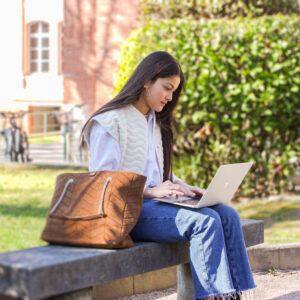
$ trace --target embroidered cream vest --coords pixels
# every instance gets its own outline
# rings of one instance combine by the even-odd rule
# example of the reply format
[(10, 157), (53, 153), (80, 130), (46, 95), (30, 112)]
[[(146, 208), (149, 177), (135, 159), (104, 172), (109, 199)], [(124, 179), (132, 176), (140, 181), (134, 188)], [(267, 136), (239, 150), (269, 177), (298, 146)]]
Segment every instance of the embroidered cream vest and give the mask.
[[(148, 151), (148, 124), (146, 119), (143, 114), (132, 105), (125, 106), (126, 107), (102, 113), (90, 119), (96, 121), (110, 134), (119, 142), (121, 155), (120, 170), (126, 170), (142, 174), (146, 167)], [(153, 124), (153, 141), (155, 148), (159, 166), (161, 178), (163, 178), (163, 167), (164, 163), (163, 158), (163, 150), (161, 132), (159, 125), (156, 123), (156, 119), (154, 117)], [(92, 122), (90, 121), (85, 131), (85, 137), (89, 144), (89, 138), (90, 127)]]

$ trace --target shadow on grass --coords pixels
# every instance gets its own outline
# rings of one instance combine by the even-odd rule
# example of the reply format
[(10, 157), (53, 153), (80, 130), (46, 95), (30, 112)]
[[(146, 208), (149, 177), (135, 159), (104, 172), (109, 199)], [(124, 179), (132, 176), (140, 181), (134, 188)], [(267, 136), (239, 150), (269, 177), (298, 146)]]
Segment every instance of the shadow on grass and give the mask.
[(0, 215), (5, 216), (26, 217), (46, 218), (49, 207), (42, 207), (44, 206), (39, 207), (30, 205), (12, 205), (0, 204)]
[[(279, 202), (275, 203), (270, 203), (262, 205), (260, 205), (258, 209), (256, 206), (256, 211), (247, 213), (247, 218), (252, 219), (257, 219), (264, 220), (265, 222), (265, 228), (267, 228), (271, 227), (273, 223), (277, 222), (290, 221), (299, 220), (300, 216), (300, 204), (298, 203), (292, 203)], [(249, 209), (249, 207), (246, 208)]]

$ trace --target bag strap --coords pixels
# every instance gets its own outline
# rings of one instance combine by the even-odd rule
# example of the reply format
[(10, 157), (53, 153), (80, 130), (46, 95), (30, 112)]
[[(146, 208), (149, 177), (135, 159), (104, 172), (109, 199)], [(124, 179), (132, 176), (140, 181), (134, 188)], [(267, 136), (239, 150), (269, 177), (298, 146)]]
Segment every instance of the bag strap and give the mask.
[[(111, 177), (108, 177), (105, 183), (101, 194), (100, 203), (98, 211), (98, 214), (89, 215), (85, 216), (54, 216), (56, 217), (69, 219), (80, 220), (87, 220), (100, 217), (105, 217), (106, 215), (102, 213), (103, 204), (106, 190), (109, 183), (112, 179)], [(49, 213), (49, 216), (53, 215), (56, 210), (62, 201), (67, 190), (70, 184), (74, 182), (74, 181), (73, 177), (66, 182), (66, 183), (63, 190), (62, 194), (61, 194), (59, 199), (53, 207)]]

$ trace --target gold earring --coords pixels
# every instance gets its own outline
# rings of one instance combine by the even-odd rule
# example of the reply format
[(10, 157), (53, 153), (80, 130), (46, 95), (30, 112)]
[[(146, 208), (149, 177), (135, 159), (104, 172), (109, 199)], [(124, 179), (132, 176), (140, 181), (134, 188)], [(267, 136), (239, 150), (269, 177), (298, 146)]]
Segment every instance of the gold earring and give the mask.
[(144, 88), (148, 88), (148, 86), (146, 85), (144, 85)]

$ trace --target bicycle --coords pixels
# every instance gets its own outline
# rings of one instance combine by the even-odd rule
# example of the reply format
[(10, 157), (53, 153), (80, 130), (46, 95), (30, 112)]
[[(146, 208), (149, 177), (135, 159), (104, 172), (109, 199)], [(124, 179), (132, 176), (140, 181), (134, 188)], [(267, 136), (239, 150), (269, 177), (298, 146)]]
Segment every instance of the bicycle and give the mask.
[[(66, 105), (62, 108), (68, 110), (54, 111), (52, 112), (52, 116), (55, 117), (58, 122), (61, 126), (61, 133), (63, 138), (64, 152), (64, 159), (70, 162), (81, 163), (88, 161), (88, 154), (86, 150), (81, 147), (79, 138), (80, 138), (81, 129), (86, 119), (87, 111), (86, 105), (70, 105), (72, 106)], [(68, 109), (65, 107), (69, 106)]]
[(22, 126), (17, 126), (16, 119), (22, 118), (28, 112), (24, 111), (18, 112), (0, 112), (0, 114), (4, 119), (1, 134), (3, 135), (5, 143), (5, 152), (4, 150), (5, 161), (18, 162), (20, 155), (22, 162), (29, 162), (33, 160), (29, 156), (29, 147), (28, 136), (26, 132)]

